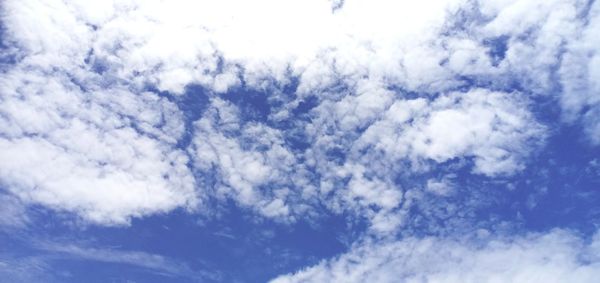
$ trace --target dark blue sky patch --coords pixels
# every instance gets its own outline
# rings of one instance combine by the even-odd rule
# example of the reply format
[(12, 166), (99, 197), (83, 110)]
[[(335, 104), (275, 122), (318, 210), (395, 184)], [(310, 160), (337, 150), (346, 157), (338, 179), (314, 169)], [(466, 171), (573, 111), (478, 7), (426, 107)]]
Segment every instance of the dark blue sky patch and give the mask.
[(488, 47), (488, 53), (492, 62), (492, 66), (498, 66), (504, 59), (506, 55), (508, 48), (510, 37), (506, 35), (504, 35), (497, 37), (488, 39), (483, 42), (484, 46)]
[(319, 98), (316, 96), (308, 96), (298, 103), (298, 106), (293, 109), (292, 112), (295, 116), (300, 116), (307, 113), (314, 108), (319, 105)]
[[(191, 85), (186, 87), (183, 95), (175, 95), (168, 92), (163, 92), (151, 87), (147, 90), (157, 93), (159, 96), (163, 97), (176, 104), (179, 109), (183, 114), (185, 129), (184, 135), (178, 142), (177, 147), (184, 149), (190, 145), (193, 135), (193, 123), (202, 118), (209, 105), (210, 96), (202, 86), (196, 85)], [(164, 119), (168, 119), (168, 117), (164, 117)]]
[(580, 128), (566, 126), (561, 128), (557, 134), (550, 139), (546, 148), (537, 159), (526, 171), (523, 178), (517, 181), (517, 191), (524, 194), (512, 198), (513, 203), (518, 205), (523, 216), (526, 229), (549, 229), (553, 227), (566, 227), (580, 231), (585, 234), (594, 233), (599, 224), (598, 217), (600, 213), (598, 206), (600, 199), (600, 168), (598, 164), (600, 157), (600, 149), (591, 146), (581, 138)]
[(183, 113), (185, 118), (186, 122), (193, 122), (199, 120), (203, 115), (205, 111), (209, 105), (209, 95), (203, 87), (195, 85), (187, 86), (183, 95), (179, 96), (172, 96), (171, 100), (175, 102)]
[[(60, 219), (53, 219), (51, 211), (45, 211), (43, 217), (35, 220), (47, 222), (42, 226), (32, 226), (28, 231), (15, 234), (0, 232), (0, 239), (11, 247), (3, 245), (2, 249), (10, 251), (14, 256), (49, 255), (48, 261), (56, 269), (69, 273), (60, 282), (80, 282), (89, 278), (95, 278), (93, 282), (105, 282), (109, 279), (124, 283), (126, 279), (142, 280), (144, 282), (232, 282), (239, 280), (246, 282), (263, 282), (281, 273), (317, 263), (320, 259), (330, 257), (345, 251), (349, 243), (355, 240), (350, 227), (343, 215), (328, 216), (316, 222), (300, 221), (291, 225), (284, 225), (258, 218), (251, 213), (231, 204), (218, 217), (206, 219), (195, 217), (183, 211), (176, 211), (166, 215), (157, 215), (141, 219), (134, 219), (130, 228), (93, 226), (82, 227), (65, 225)], [(59, 252), (54, 253), (35, 246), (31, 242), (42, 242), (59, 245), (68, 243), (79, 247), (118, 251), (142, 251), (146, 253), (160, 255), (185, 271), (180, 275), (133, 264), (87, 259)]]
[(271, 113), (271, 106), (268, 100), (268, 94), (263, 92), (241, 88), (237, 88), (221, 96), (223, 98), (239, 107), (241, 114), (241, 119), (245, 121), (250, 121), (267, 122), (268, 118)]

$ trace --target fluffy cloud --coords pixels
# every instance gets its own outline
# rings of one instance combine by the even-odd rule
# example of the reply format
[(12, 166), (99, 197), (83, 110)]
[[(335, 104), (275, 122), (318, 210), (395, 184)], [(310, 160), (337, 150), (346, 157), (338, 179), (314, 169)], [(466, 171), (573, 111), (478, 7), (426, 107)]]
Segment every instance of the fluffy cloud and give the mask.
[[(232, 198), (245, 206), (255, 207), (259, 212), (268, 217), (288, 218), (289, 208), (285, 203), (290, 191), (286, 186), (291, 185), (292, 171), (297, 162), (291, 152), (286, 149), (280, 132), (263, 124), (245, 121), (241, 121), (238, 109), (230, 103), (215, 97), (204, 117), (194, 123), (194, 138), (191, 150), (196, 169), (201, 171), (206, 177), (207, 187), (214, 187), (216, 196), (221, 199)], [(217, 179), (216, 184), (211, 184), (210, 179)]]
[[(250, 3), (232, 0), (216, 3), (201, 1), (77, 1), (2, 1), (3, 44), (2, 57), (14, 60), (0, 78), (0, 158), (14, 162), (0, 164), (0, 182), (21, 200), (73, 212), (98, 224), (125, 224), (132, 217), (172, 210), (177, 207), (194, 208), (207, 196), (222, 200), (230, 198), (269, 217), (291, 219), (308, 205), (322, 203), (334, 212), (350, 211), (367, 217), (379, 231), (396, 230), (411, 204), (409, 190), (395, 183), (400, 174), (420, 174), (446, 163), (466, 160), (473, 173), (493, 178), (520, 171), (533, 148), (542, 144), (545, 129), (530, 112), (530, 96), (557, 94), (568, 121), (583, 121), (592, 141), (596, 141), (597, 86), (592, 78), (598, 73), (595, 39), (599, 4), (579, 1), (480, 1), (440, 0), (424, 4), (390, 1), (261, 1)], [(218, 94), (242, 88), (266, 91), (273, 110), (265, 121), (248, 121), (235, 104)], [(188, 121), (177, 103), (189, 84), (200, 84), (210, 95), (207, 109), (197, 121)], [(317, 105), (298, 119), (293, 113), (303, 101), (314, 98)], [(291, 145), (290, 136), (299, 134), (306, 138), (307, 148), (300, 150)], [(287, 86), (297, 81), (296, 93), (282, 94), (272, 86)], [(193, 135), (190, 148), (180, 148), (183, 135)], [(287, 95), (280, 106), (269, 99)], [(148, 89), (169, 92), (158, 95)]]
[[(4, 4), (4, 21), (8, 27), (7, 38), (21, 47), (27, 61), (48, 68), (55, 66), (77, 66), (88, 64), (137, 85), (154, 84), (160, 89), (180, 93), (189, 83), (198, 83), (220, 92), (240, 84), (242, 78), (246, 85), (261, 87), (266, 78), (288, 83), (290, 74), (300, 78), (299, 93), (309, 93), (315, 89), (337, 84), (341, 80), (350, 84), (364, 77), (413, 90), (439, 91), (463, 84), (461, 76), (474, 76), (489, 83), (500, 84), (516, 80), (532, 92), (547, 92), (552, 90), (564, 45), (573, 40), (574, 49), (592, 35), (577, 38), (577, 28), (585, 23), (586, 4), (581, 1), (477, 1), (441, 0), (425, 5), (413, 3), (345, 1), (336, 10), (326, 1), (260, 1), (252, 3), (229, 1), (214, 3), (191, 1), (137, 1), (94, 3), (90, 2), (66, 3), (57, 0), (43, 3), (8, 1)], [(586, 17), (593, 19), (597, 8), (592, 8)]]
[[(469, 167), (472, 173), (492, 177), (511, 175), (523, 169), (524, 164), (532, 150), (544, 143), (545, 129), (530, 112), (527, 99), (520, 93), (495, 92), (483, 89), (473, 89), (467, 92), (453, 92), (439, 95), (435, 99), (419, 98), (411, 99), (394, 97), (396, 93), (369, 85), (364, 92), (351, 93), (338, 100), (323, 102), (312, 111), (314, 122), (305, 127), (314, 145), (306, 153), (309, 165), (313, 164), (320, 177), (319, 195), (333, 211), (349, 211), (370, 220), (373, 230), (380, 232), (393, 231), (404, 225), (406, 216), (417, 202), (421, 202), (424, 192), (413, 188), (400, 186), (397, 180), (426, 174), (445, 166), (451, 166), (455, 169)], [(413, 185), (425, 187), (430, 186), (424, 183)], [(445, 195), (439, 192), (438, 197)]]
[(433, 237), (423, 238), (409, 238), (397, 241), (383, 242), (367, 240), (357, 244), (348, 252), (334, 259), (328, 260), (294, 274), (284, 275), (270, 281), (275, 283), (294, 282), (583, 282), (595, 282), (600, 274), (600, 259), (598, 255), (600, 244), (600, 238), (597, 234), (589, 243), (566, 231), (557, 230), (544, 234), (532, 234), (523, 236), (480, 239), (470, 242)]
[(187, 167), (187, 156), (173, 147), (176, 139), (182, 132), (181, 121), (170, 102), (153, 94), (147, 93), (135, 95), (117, 87), (84, 92), (64, 76), (58, 75), (49, 76), (33, 71), (26, 74), (19, 70), (5, 74), (0, 81), (0, 87), (3, 97), (0, 107), (1, 118), (0, 159), (11, 161), (0, 164), (0, 176), (3, 185), (11, 192), (26, 201), (45, 205), (60, 210), (75, 212), (90, 221), (103, 224), (126, 224), (131, 217), (154, 212), (167, 211), (179, 206), (193, 207), (197, 201), (193, 179)]
[(517, 93), (510, 94), (477, 89), (465, 93), (452, 93), (441, 96), (430, 102), (424, 99), (406, 100), (398, 100), (392, 104), (382, 118), (369, 127), (354, 145), (353, 152), (363, 152), (371, 148), (375, 151), (380, 151), (396, 161), (407, 158), (415, 160), (430, 159), (440, 163), (458, 157), (474, 157), (474, 172), (490, 175), (515, 172), (523, 167), (521, 163), (522, 157), (531, 148), (528, 143), (532, 141), (539, 141), (543, 134), (543, 127), (536, 122)]

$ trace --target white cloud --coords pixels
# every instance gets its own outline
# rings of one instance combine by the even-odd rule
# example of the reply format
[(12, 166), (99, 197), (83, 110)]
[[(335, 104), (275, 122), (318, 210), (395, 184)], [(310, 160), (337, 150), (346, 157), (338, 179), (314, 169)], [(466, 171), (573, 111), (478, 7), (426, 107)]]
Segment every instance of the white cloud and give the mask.
[(453, 190), (453, 186), (452, 180), (453, 176), (444, 176), (444, 177), (440, 179), (436, 179), (432, 178), (428, 180), (427, 179), (426, 188), (427, 190), (432, 192), (435, 194), (444, 196), (447, 195), (452, 194)]
[(589, 243), (566, 231), (557, 230), (542, 234), (533, 234), (522, 236), (474, 239), (473, 242), (435, 237), (417, 238), (408, 238), (397, 241), (389, 241), (365, 240), (354, 245), (349, 252), (300, 271), (294, 274), (283, 275), (271, 281), (276, 283), (293, 282), (511, 282), (596, 282), (600, 272), (600, 259), (598, 255), (600, 244), (600, 238), (597, 234)]
[(84, 93), (65, 77), (60, 75), (46, 76), (35, 72), (23, 73), (18, 69), (0, 78), (0, 90), (4, 95), (0, 108), (1, 118), (0, 159), (11, 161), (0, 164), (0, 176), (3, 186), (26, 202), (38, 203), (60, 210), (75, 212), (89, 221), (102, 224), (125, 224), (133, 217), (138, 217), (149, 213), (164, 212), (180, 206), (192, 208), (197, 202), (193, 179), (187, 167), (187, 155), (174, 148), (177, 136), (182, 134), (181, 119), (174, 111), (171, 103), (150, 93), (135, 95), (116, 86), (109, 89)]
[(289, 208), (285, 203), (288, 193), (286, 187), (291, 182), (290, 178), (293, 173), (293, 168), (297, 162), (292, 154), (286, 149), (280, 132), (259, 123), (241, 121), (236, 107), (230, 103), (214, 97), (211, 106), (206, 112), (203, 118), (195, 122), (193, 145), (190, 151), (194, 159), (195, 167), (209, 178), (218, 178), (218, 183), (214, 184), (216, 197), (233, 198), (243, 205), (253, 207), (265, 216), (287, 218), (289, 213)]
[[(430, 193), (434, 193), (438, 199), (449, 195), (449, 191), (433, 183), (413, 184), (426, 188), (427, 193), (412, 187), (403, 187), (398, 184), (398, 179), (433, 172), (443, 163), (448, 162), (455, 168), (470, 168), (473, 173), (491, 177), (510, 175), (522, 170), (531, 151), (544, 143), (545, 127), (538, 123), (529, 110), (527, 99), (520, 93), (495, 92), (482, 89), (442, 94), (432, 100), (424, 98), (407, 99), (395, 98), (394, 93), (369, 85), (364, 92), (352, 93), (336, 101), (323, 102), (312, 111), (313, 123), (306, 126), (313, 145), (306, 155), (308, 159), (307, 164), (315, 167), (316, 172), (320, 175), (319, 196), (330, 209), (338, 212), (345, 211), (369, 220), (372, 232), (381, 233), (393, 232), (407, 224), (406, 217)], [(421, 209), (431, 209), (448, 205), (443, 201), (439, 204), (425, 203)]]
[[(98, 224), (125, 224), (132, 217), (169, 211), (177, 207), (196, 208), (203, 197), (214, 193), (218, 199), (230, 198), (267, 216), (290, 219), (309, 204), (322, 201), (335, 212), (352, 210), (371, 219), (378, 230), (389, 231), (402, 224), (406, 194), (411, 188), (399, 188), (394, 181), (400, 171), (424, 172), (442, 162), (471, 159), (473, 172), (491, 177), (519, 172), (533, 148), (542, 144), (544, 129), (530, 112), (527, 95), (552, 92), (560, 80), (566, 92), (560, 99), (567, 116), (581, 117), (591, 138), (596, 141), (597, 85), (592, 78), (598, 73), (595, 39), (599, 3), (594, 3), (586, 20), (578, 17), (586, 6), (579, 1), (479, 1), (441, 0), (425, 3), (352, 0), (337, 4), (326, 1), (167, 1), (40, 1), (3, 1), (2, 12), (5, 44), (17, 47), (17, 63), (0, 78), (0, 157), (15, 161), (0, 165), (0, 179), (10, 192), (26, 201), (74, 212)], [(298, 77), (297, 99), (284, 103), (270, 121), (290, 119), (289, 113), (304, 98), (315, 95), (319, 105), (306, 115), (310, 121), (291, 121), (295, 131), (308, 135), (310, 146), (305, 152), (295, 152), (285, 140), (286, 130), (243, 120), (235, 106), (215, 95), (240, 86), (264, 90), (273, 83), (285, 84)], [(187, 130), (181, 110), (166, 98), (146, 91), (148, 86), (180, 95), (191, 84), (201, 84), (211, 95), (209, 110)], [(492, 40), (505, 37), (504, 58), (494, 58)], [(198, 186), (191, 171), (213, 174), (216, 170), (216, 186), (203, 179)], [(191, 148), (176, 148), (185, 130), (194, 132)], [(512, 85), (519, 85), (520, 92), (505, 93)], [(467, 79), (481, 88), (469, 88)], [(575, 68), (589, 61), (582, 72)]]
[[(192, 1), (154, 1), (95, 4), (90, 2), (66, 3), (56, 0), (48, 2), (31, 2), (8, 1), (4, 6), (9, 38), (24, 48), (27, 54), (26, 61), (47, 69), (57, 65), (72, 70), (87, 58), (93, 63), (105, 65), (111, 74), (138, 84), (153, 83), (161, 89), (181, 93), (187, 84), (196, 83), (222, 91), (240, 82), (233, 76), (241, 74), (249, 85), (260, 86), (263, 79), (272, 77), (279, 81), (287, 81), (288, 72), (302, 77), (300, 88), (322, 86), (319, 71), (314, 69), (324, 66), (328, 77), (339, 75), (355, 78), (365, 75), (373, 77), (390, 77), (416, 87), (449, 78), (447, 72), (437, 64), (444, 57), (433, 49), (416, 48), (435, 38), (437, 30), (443, 25), (447, 11), (456, 10), (462, 1), (436, 1), (427, 5), (412, 3), (345, 1), (342, 9), (332, 14), (331, 4), (324, 1), (273, 1), (267, 0), (250, 3), (243, 1), (204, 2)], [(223, 66), (219, 66), (219, 58), (224, 58)], [(335, 61), (332, 66), (329, 57)]]
[(466, 93), (452, 93), (441, 96), (428, 103), (425, 99), (407, 100), (399, 100), (390, 106), (382, 118), (367, 129), (354, 146), (356, 151), (362, 151), (371, 146), (377, 151), (381, 151), (391, 158), (398, 160), (403, 158), (420, 159), (430, 159), (440, 163), (458, 157), (474, 157), (474, 172), (492, 176), (498, 174), (515, 172), (523, 167), (521, 161), (530, 147), (530, 142), (541, 142), (544, 128), (536, 122), (517, 93), (511, 94), (476, 89)]
[[(239, 74), (249, 86), (260, 87), (266, 77), (287, 83), (290, 73), (300, 77), (299, 92), (304, 93), (336, 83), (341, 79), (350, 84), (364, 77), (414, 90), (438, 91), (457, 86), (459, 75), (483, 75), (503, 78), (521, 76), (520, 83), (531, 91), (538, 93), (548, 91), (553, 83), (553, 69), (560, 64), (560, 57), (565, 41), (582, 41), (574, 37), (582, 20), (576, 17), (586, 5), (579, 1), (483, 1), (439, 0), (425, 4), (390, 1), (344, 1), (342, 7), (334, 11), (327, 1), (229, 1), (216, 3), (199, 1), (131, 1), (99, 4), (92, 2), (65, 3), (59, 0), (42, 3), (35, 2), (9, 1), (4, 5), (9, 37), (30, 52), (25, 61), (42, 67), (60, 66), (76, 71), (73, 67), (82, 65), (86, 56), (94, 64), (106, 65), (110, 73), (138, 85), (151, 82), (163, 90), (182, 92), (189, 83), (198, 83), (221, 92), (240, 83)], [(490, 48), (485, 41), (501, 36), (507, 36), (506, 57), (498, 66), (493, 66), (488, 54)], [(459, 25), (464, 29), (451, 30)]]
[(600, 144), (600, 99), (600, 54), (600, 4), (594, 1), (588, 11), (587, 22), (580, 27), (577, 34), (577, 40), (570, 42), (567, 47), (568, 51), (564, 56), (564, 60), (560, 70), (561, 77), (561, 81), (564, 87), (564, 94), (561, 98), (561, 102), (564, 110), (564, 118), (568, 121), (573, 122), (580, 118), (582, 119), (587, 133), (591, 141), (595, 144)]

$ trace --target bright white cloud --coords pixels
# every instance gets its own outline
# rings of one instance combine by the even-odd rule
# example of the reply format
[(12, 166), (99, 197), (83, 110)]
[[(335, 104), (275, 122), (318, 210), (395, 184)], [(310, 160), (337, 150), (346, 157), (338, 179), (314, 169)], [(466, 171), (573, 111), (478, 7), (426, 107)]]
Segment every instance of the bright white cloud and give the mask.
[(4, 96), (0, 107), (1, 119), (0, 158), (11, 162), (2, 162), (0, 166), (0, 178), (7, 189), (25, 201), (41, 204), (60, 210), (75, 212), (90, 221), (102, 224), (125, 224), (133, 217), (151, 213), (168, 211), (179, 206), (192, 208), (197, 202), (193, 179), (187, 167), (187, 156), (173, 147), (176, 139), (182, 132), (181, 121), (170, 102), (149, 93), (136, 95), (117, 87), (84, 93), (63, 75), (45, 76), (36, 72), (23, 73), (16, 70), (5, 75), (0, 81), (0, 90)]
[[(260, 87), (268, 77), (285, 83), (291, 74), (301, 77), (299, 91), (309, 93), (314, 89), (338, 83), (340, 79), (351, 84), (364, 76), (414, 90), (438, 91), (460, 84), (456, 75), (486, 75), (505, 81), (518, 75), (524, 87), (538, 93), (550, 90), (565, 41), (586, 41), (576, 37), (577, 28), (583, 21), (577, 17), (586, 7), (581, 1), (482, 1), (440, 0), (424, 4), (390, 1), (344, 1), (342, 7), (333, 11), (328, 1), (256, 1), (249, 3), (230, 0), (217, 3), (198, 1), (129, 1), (114, 3), (110, 1), (67, 3), (56, 0), (45, 3), (9, 1), (4, 5), (4, 20), (9, 27), (9, 40), (15, 41), (29, 53), (25, 61), (47, 68), (58, 65), (73, 70), (87, 59), (93, 64), (102, 65), (113, 75), (139, 85), (150, 82), (162, 89), (181, 93), (189, 83), (198, 83), (221, 92), (240, 83), (239, 75), (251, 86)], [(494, 48), (485, 42), (503, 36), (507, 38), (505, 59), (494, 66), (488, 53)]]
[(600, 260), (599, 256), (600, 238), (597, 234), (589, 243), (566, 231), (557, 230), (544, 234), (533, 234), (524, 236), (477, 239), (473, 242), (432, 237), (422, 238), (407, 238), (402, 240), (382, 242), (374, 240), (368, 240), (355, 244), (350, 251), (336, 258), (325, 261), (296, 273), (281, 276), (273, 280), (274, 283), (299, 282), (453, 282), (578, 282), (596, 282), (600, 272)]
[[(0, 68), (0, 184), (10, 195), (0, 197), (0, 227), (18, 227), (27, 223), (26, 205), (37, 204), (75, 214), (89, 222), (104, 225), (125, 225), (133, 218), (177, 209), (201, 209), (204, 198), (224, 202), (231, 200), (264, 216), (286, 222), (309, 216), (322, 207), (368, 222), (368, 235), (394, 235), (411, 223), (411, 211), (418, 210), (420, 219), (442, 215), (466, 216), (477, 199), (455, 204), (450, 198), (457, 190), (451, 170), (469, 168), (472, 173), (489, 178), (514, 174), (523, 169), (531, 153), (544, 144), (547, 131), (532, 112), (532, 101), (541, 96), (557, 95), (565, 122), (581, 122), (592, 143), (600, 144), (600, 3), (596, 1), (562, 0), (497, 0), (491, 1), (437, 0), (419, 4), (414, 1), (320, 1), (316, 0), (206, 1), (173, 0), (117, 1), (6, 0), (1, 3), (3, 45), (0, 58), (15, 58), (16, 64)], [(364, 240), (355, 244), (348, 253), (293, 274), (280, 277), (275, 282), (589, 282), (600, 277), (600, 239), (597, 235), (590, 244), (563, 230), (542, 234), (479, 240), (478, 244), (441, 238), (407, 238), (397, 241)], [(159, 256), (143, 253), (71, 246), (46, 246), (48, 250), (89, 260), (133, 264), (170, 273), (189, 272)], [(239, 87), (266, 91), (273, 111), (264, 121), (249, 121), (238, 105), (219, 95)], [(202, 85), (210, 99), (198, 120), (189, 122), (177, 103), (190, 84)], [(397, 178), (424, 175), (450, 163), (443, 177), (426, 177), (419, 185), (400, 187)], [(315, 99), (317, 105), (295, 121), (294, 109), (305, 99)], [(274, 88), (298, 79), (297, 93), (283, 94)], [(306, 138), (306, 149), (297, 149), (288, 138), (296, 133)], [(8, 264), (0, 259), (0, 272), (6, 273)], [(181, 141), (189, 135), (192, 142), (184, 149)], [(160, 95), (147, 90), (169, 91), (169, 95)], [(27, 260), (14, 266), (29, 266)]]
[(394, 160), (399, 160), (407, 158), (414, 160), (430, 159), (440, 163), (456, 157), (474, 157), (474, 172), (489, 175), (512, 173), (522, 168), (521, 160), (530, 148), (529, 142), (542, 141), (544, 129), (535, 120), (529, 112), (519, 93), (510, 94), (476, 89), (466, 93), (452, 93), (441, 96), (430, 102), (424, 99), (406, 100), (398, 100), (388, 108), (383, 117), (368, 128), (355, 144), (353, 150), (361, 152), (372, 146), (374, 151), (381, 151)]
[[(132, 217), (168, 211), (178, 207), (195, 208), (204, 197), (214, 193), (217, 199), (231, 198), (269, 217), (293, 218), (293, 213), (306, 211), (306, 205), (321, 201), (334, 212), (351, 211), (367, 216), (377, 231), (394, 231), (403, 221), (409, 188), (399, 188), (393, 181), (399, 171), (425, 172), (437, 164), (457, 159), (472, 161), (472, 172), (492, 177), (519, 172), (533, 148), (542, 144), (545, 128), (531, 115), (528, 96), (557, 92), (559, 83), (565, 88), (560, 100), (570, 122), (581, 118), (593, 141), (597, 140), (597, 85), (592, 78), (598, 73), (595, 38), (599, 4), (588, 7), (581, 1), (482, 1), (438, 0), (424, 4), (401, 1), (252, 1), (101, 1), (29, 1), (4, 1), (2, 5), (3, 39), (10, 48), (3, 52), (18, 60), (0, 79), (0, 157), (15, 161), (0, 165), (1, 183), (22, 200), (74, 212), (98, 224), (125, 224)], [(319, 102), (307, 115), (307, 121), (289, 121), (293, 130), (247, 121), (234, 105), (215, 95), (240, 86), (270, 91), (273, 84), (287, 84), (294, 78), (299, 79), (296, 97), (280, 106), (268, 122), (289, 120), (294, 107), (311, 95)], [(146, 90), (150, 87), (181, 95), (190, 84), (201, 84), (210, 94), (209, 109), (190, 130), (185, 128), (185, 117), (174, 102)], [(307, 135), (310, 145), (306, 151), (295, 151), (285, 139), (288, 130)], [(190, 148), (176, 148), (186, 130), (194, 136)], [(216, 175), (216, 183), (194, 179), (192, 171)], [(520, 92), (510, 93), (515, 85)]]

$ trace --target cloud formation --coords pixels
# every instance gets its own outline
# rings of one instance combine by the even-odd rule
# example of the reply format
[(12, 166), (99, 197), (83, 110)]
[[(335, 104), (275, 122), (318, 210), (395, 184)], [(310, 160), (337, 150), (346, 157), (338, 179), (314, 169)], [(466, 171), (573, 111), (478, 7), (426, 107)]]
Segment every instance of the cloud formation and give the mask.
[(598, 234), (589, 243), (567, 231), (557, 230), (542, 234), (533, 234), (515, 237), (485, 238), (473, 242), (432, 237), (422, 238), (410, 238), (384, 243), (368, 240), (356, 244), (349, 252), (334, 259), (328, 260), (293, 274), (280, 276), (270, 282), (277, 283), (306, 282), (516, 282), (595, 282), (600, 274), (600, 259), (598, 255), (600, 244)]
[[(345, 217), (349, 225), (359, 225), (362, 238), (344, 254), (298, 272), (276, 278), (274, 282), (529, 282), (590, 282), (599, 276), (599, 235), (588, 240), (563, 230), (517, 236), (491, 236), (485, 231), (467, 240), (456, 240), (447, 232), (457, 227), (488, 227), (504, 219), (476, 219), (476, 210), (496, 200), (492, 188), (523, 172), (557, 129), (552, 128), (576, 125), (587, 139), (587, 146), (597, 147), (600, 143), (600, 2), (575, 0), (436, 0), (425, 3), (381, 0), (320, 1), (316, 0), (204, 1), (172, 0), (119, 1), (5, 0), (0, 3), (0, 230), (26, 227), (31, 221), (27, 209), (39, 205), (100, 226), (129, 225), (133, 219), (182, 209), (192, 213), (216, 215), (233, 202), (254, 216), (289, 224), (299, 220), (315, 221), (332, 214)], [(143, 252), (48, 244), (42, 248), (50, 252), (93, 261), (131, 264), (171, 274), (193, 273), (187, 266), (170, 263), (167, 258)], [(0, 271), (18, 278), (26, 275), (9, 272), (9, 261), (19, 270), (38, 265), (40, 272), (50, 267), (41, 258), (7, 259), (0, 262)], [(530, 197), (529, 208), (544, 204)]]
[[(217, 272), (193, 269), (185, 263), (165, 256), (139, 251), (135, 251), (110, 248), (92, 247), (88, 244), (68, 242), (57, 242), (33, 240), (35, 252), (27, 256), (18, 256), (7, 253), (0, 253), (0, 275), (7, 280), (17, 282), (61, 282), (72, 280), (72, 270), (66, 269), (59, 263), (66, 261), (80, 264), (86, 261), (94, 262), (96, 268), (101, 269), (100, 264), (117, 264), (133, 266), (146, 273), (155, 275), (160, 278), (183, 280), (191, 282), (203, 282), (207, 280), (211, 282), (219, 280), (221, 275)], [(131, 276), (120, 271), (113, 280), (128, 280), (125, 276)]]
[(1, 118), (0, 158), (11, 161), (0, 164), (0, 177), (5, 188), (25, 201), (77, 213), (87, 220), (102, 224), (126, 224), (131, 217), (154, 212), (167, 211), (179, 206), (193, 207), (197, 201), (193, 179), (187, 166), (188, 157), (175, 147), (177, 136), (182, 135), (181, 115), (172, 103), (151, 93), (140, 93), (135, 95), (123, 88), (91, 89), (84, 91), (64, 74), (45, 75), (37, 70), (27, 72), (18, 69), (5, 73), (0, 82), (0, 88), (4, 98), (0, 106)]
[[(315, 206), (366, 216), (376, 231), (393, 231), (402, 224), (410, 188), (401, 188), (396, 181), (403, 174), (422, 174), (449, 164), (491, 178), (518, 173), (536, 148), (542, 146), (547, 129), (531, 110), (532, 100), (549, 95), (560, 101), (566, 122), (581, 122), (592, 143), (596, 143), (597, 89), (593, 79), (597, 65), (594, 31), (598, 21), (598, 3), (581, 1), (437, 1), (425, 4), (351, 1), (261, 1), (253, 3), (230, 1), (215, 3), (189, 1), (63, 2), (65, 1), (5, 1), (2, 5), (3, 41), (2, 57), (13, 63), (2, 67), (0, 112), (0, 157), (11, 162), (0, 165), (1, 185), (25, 202), (73, 212), (87, 220), (104, 225), (127, 224), (132, 218), (179, 208), (199, 209), (204, 199), (233, 200), (267, 217), (291, 220)], [(240, 104), (221, 95), (241, 90), (263, 91), (270, 111), (263, 121), (253, 120), (240, 110)], [(180, 99), (190, 85), (200, 85), (209, 95), (207, 110), (192, 121), (184, 115)], [(305, 137), (306, 148), (300, 148), (290, 140), (294, 135)], [(299, 109), (307, 101), (315, 101), (314, 107)], [(185, 136), (192, 136), (190, 145), (181, 142)], [(586, 68), (576, 69), (584, 60)], [(294, 85), (290, 92), (281, 89)]]

